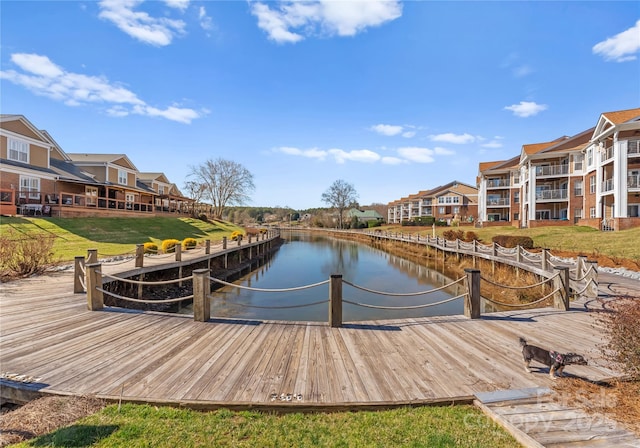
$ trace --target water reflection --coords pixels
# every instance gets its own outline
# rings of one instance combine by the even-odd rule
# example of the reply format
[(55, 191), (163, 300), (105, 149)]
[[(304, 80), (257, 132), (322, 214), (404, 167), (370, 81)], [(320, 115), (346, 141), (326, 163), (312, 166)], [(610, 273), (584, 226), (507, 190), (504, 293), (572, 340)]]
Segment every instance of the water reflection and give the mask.
[[(315, 234), (300, 232), (283, 232), (282, 236), (285, 242), (270, 260), (256, 270), (235, 282), (239, 285), (255, 288), (270, 289), (282, 289), (298, 287), (325, 281), (333, 274), (342, 274), (344, 280), (371, 290), (395, 293), (410, 293), (428, 291), (442, 286), (453, 281), (440, 273), (425, 266), (359, 243)], [(248, 319), (315, 321), (328, 321), (328, 303), (289, 309), (267, 309), (259, 307), (278, 307), (295, 306), (327, 300), (330, 288), (326, 285), (290, 292), (260, 292), (228, 287), (224, 287), (214, 291), (211, 312), (212, 317), (228, 317)], [(343, 318), (345, 322), (356, 321), (458, 314), (462, 313), (462, 299), (432, 307), (409, 310), (385, 310), (365, 308), (344, 303)], [(378, 306), (409, 306), (438, 302), (464, 293), (463, 285), (457, 285), (442, 291), (415, 296), (397, 297), (369, 293), (343, 284), (343, 299)]]

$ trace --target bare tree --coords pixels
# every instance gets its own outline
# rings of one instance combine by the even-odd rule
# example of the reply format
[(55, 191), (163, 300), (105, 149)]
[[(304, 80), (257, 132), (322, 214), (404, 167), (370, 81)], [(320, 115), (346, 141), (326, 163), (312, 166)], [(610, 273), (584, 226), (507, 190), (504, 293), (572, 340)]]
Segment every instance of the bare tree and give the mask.
[(243, 166), (239, 163), (219, 158), (215, 160), (208, 160), (202, 164), (191, 168), (189, 176), (193, 177), (195, 182), (203, 187), (204, 193), (203, 198), (211, 201), (214, 218), (221, 219), (226, 206), (231, 205), (242, 205), (249, 200), (249, 193), (256, 189), (253, 180), (253, 175)]
[(192, 214), (196, 215), (196, 209), (202, 201), (205, 195), (205, 186), (198, 182), (191, 180), (184, 183), (184, 189), (187, 193), (189, 198), (194, 201), (191, 205), (192, 211), (191, 209)]
[(322, 194), (322, 201), (338, 211), (339, 228), (343, 229), (343, 223), (344, 213), (347, 208), (353, 206), (357, 202), (358, 195), (353, 185), (343, 180), (335, 180), (329, 189)]

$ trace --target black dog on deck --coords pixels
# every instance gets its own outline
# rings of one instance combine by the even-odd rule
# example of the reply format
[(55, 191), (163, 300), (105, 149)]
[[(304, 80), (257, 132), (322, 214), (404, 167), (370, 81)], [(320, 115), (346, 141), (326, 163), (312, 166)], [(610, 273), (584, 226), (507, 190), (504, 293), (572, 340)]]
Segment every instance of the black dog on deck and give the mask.
[(519, 340), (522, 350), (525, 365), (525, 369), (529, 374), (531, 371), (530, 366), (530, 362), (534, 360), (549, 367), (549, 374), (552, 379), (556, 379), (555, 375), (562, 376), (564, 367), (572, 364), (583, 365), (587, 365), (587, 361), (580, 354), (570, 353), (563, 354), (558, 352), (546, 350), (542, 348), (533, 345), (529, 345), (525, 339), (520, 336)]

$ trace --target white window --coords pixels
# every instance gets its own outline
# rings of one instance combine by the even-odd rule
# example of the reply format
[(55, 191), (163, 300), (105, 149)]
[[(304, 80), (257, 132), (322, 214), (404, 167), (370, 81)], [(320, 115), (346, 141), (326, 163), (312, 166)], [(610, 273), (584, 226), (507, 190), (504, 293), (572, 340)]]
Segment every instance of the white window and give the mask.
[(592, 166), (593, 164), (593, 148), (589, 148), (587, 152), (587, 166)]
[(576, 154), (578, 155), (574, 155), (574, 171), (582, 171), (583, 167), (583, 160), (584, 158), (582, 154)]
[(136, 194), (132, 193), (127, 193), (125, 194), (126, 208), (130, 210), (133, 208), (133, 204), (136, 200)]
[(159, 185), (158, 188), (158, 193), (162, 195), (163, 193), (164, 195), (165, 187), (163, 185)]
[(514, 213), (514, 220), (517, 221), (521, 218), (519, 218), (519, 213)]
[(574, 209), (574, 218), (577, 219), (581, 219), (583, 216), (583, 211), (581, 208), (578, 208)]
[(12, 138), (8, 138), (8, 159), (11, 160), (25, 163), (29, 163), (29, 144), (25, 141)]
[(640, 217), (640, 205), (638, 204), (632, 204), (628, 205), (628, 217)]
[(118, 173), (118, 183), (123, 185), (127, 185), (127, 181), (128, 179), (127, 172), (124, 170), (120, 170), (119, 168)]
[(596, 190), (596, 176), (591, 176), (589, 180), (589, 184), (590, 192), (591, 194), (595, 194)]
[(28, 193), (29, 199), (39, 199), (40, 197), (39, 190), (40, 192), (40, 179), (36, 178), (21, 176), (20, 179), (20, 198), (26, 198)]
[(446, 213), (446, 207), (439, 207), (439, 214), (441, 214), (441, 215)]
[(455, 214), (459, 214), (460, 210), (460, 207), (459, 206), (455, 206), (454, 208), (453, 206), (453, 213)]
[(577, 180), (574, 184), (574, 192), (575, 196), (583, 196), (583, 181), (581, 180)]
[(514, 191), (513, 195), (514, 199), (514, 203), (519, 203), (520, 201), (520, 192), (518, 191)]
[(596, 218), (596, 208), (594, 207), (590, 207), (589, 214), (590, 218)]

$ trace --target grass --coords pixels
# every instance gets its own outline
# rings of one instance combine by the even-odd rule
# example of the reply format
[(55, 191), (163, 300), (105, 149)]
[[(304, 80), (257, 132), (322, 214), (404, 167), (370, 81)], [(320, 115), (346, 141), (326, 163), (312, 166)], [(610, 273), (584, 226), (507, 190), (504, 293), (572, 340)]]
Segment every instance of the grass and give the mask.
[(23, 447), (41, 446), (158, 447), (278, 447), (285, 446), (308, 447), (381, 447), (393, 446), (414, 447), (513, 447), (518, 445), (514, 439), (473, 406), (400, 408), (395, 410), (306, 414), (297, 413), (273, 414), (250, 411), (237, 412), (226, 410), (207, 412), (143, 405), (113, 405), (70, 426), (17, 446)]
[(11, 232), (17, 236), (32, 237), (55, 236), (54, 248), (55, 257), (61, 261), (68, 261), (79, 255), (85, 255), (88, 249), (97, 249), (100, 255), (117, 255), (134, 252), (135, 245), (151, 241), (160, 246), (161, 240), (172, 238), (180, 240), (191, 238), (201, 241), (207, 239), (218, 241), (240, 228), (231, 224), (222, 222), (208, 222), (191, 218), (168, 218), (162, 217), (136, 218), (19, 218), (1, 217), (0, 222), (0, 233)]
[[(627, 259), (636, 261), (640, 261), (640, 227), (622, 231), (610, 232), (602, 232), (589, 227), (579, 226), (559, 226), (523, 229), (518, 229), (514, 227), (488, 227), (479, 229), (463, 226), (460, 230), (475, 232), (483, 242), (490, 243), (493, 236), (498, 235), (519, 235), (528, 236), (532, 238), (536, 247), (548, 248), (560, 251), (566, 251), (585, 254), (586, 255), (599, 254)], [(388, 226), (379, 228), (387, 231), (427, 235), (431, 235), (432, 227)], [(436, 227), (436, 232), (440, 237), (444, 231), (450, 229), (446, 227)]]

